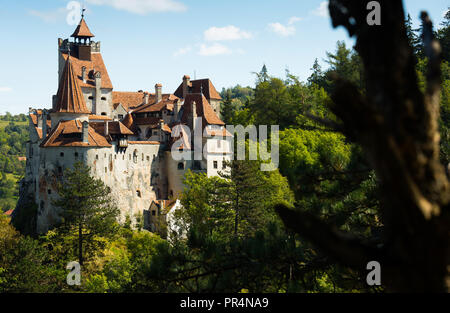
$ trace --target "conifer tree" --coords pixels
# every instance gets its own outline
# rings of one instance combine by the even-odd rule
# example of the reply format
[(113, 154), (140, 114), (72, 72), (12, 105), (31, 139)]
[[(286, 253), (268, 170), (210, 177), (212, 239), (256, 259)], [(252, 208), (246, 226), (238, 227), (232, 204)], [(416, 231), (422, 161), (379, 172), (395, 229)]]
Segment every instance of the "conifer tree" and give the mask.
[(116, 229), (116, 219), (120, 211), (114, 206), (110, 197), (110, 188), (105, 185), (101, 180), (91, 177), (90, 172), (90, 168), (81, 162), (76, 162), (73, 169), (67, 169), (64, 174), (64, 178), (63, 183), (59, 184), (59, 199), (54, 201), (54, 205), (61, 209), (62, 224), (58, 229), (64, 233), (72, 233), (76, 234), (79, 262), (82, 266), (85, 257), (94, 247), (94, 239), (100, 237), (111, 237), (114, 233)]

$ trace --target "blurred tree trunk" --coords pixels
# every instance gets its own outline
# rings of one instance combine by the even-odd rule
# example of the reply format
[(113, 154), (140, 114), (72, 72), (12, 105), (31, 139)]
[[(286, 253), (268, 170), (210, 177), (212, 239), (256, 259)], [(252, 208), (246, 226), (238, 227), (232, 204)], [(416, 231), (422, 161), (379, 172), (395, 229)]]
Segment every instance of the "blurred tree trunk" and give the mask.
[(368, 261), (377, 261), (381, 263), (382, 284), (390, 292), (450, 292), (450, 187), (444, 168), (439, 161), (439, 141), (438, 123), (441, 80), (441, 52), (438, 42), (433, 38), (432, 24), (427, 14), (422, 12), (425, 54), (429, 58), (426, 90), (424, 94), (419, 90), (415, 68), (415, 58), (406, 33), (404, 10), (401, 0), (378, 1), (381, 5), (381, 26), (368, 26), (367, 15), (371, 12), (366, 8), (368, 1), (330, 0), (329, 6), (333, 27), (344, 26), (357, 41), (355, 48), (364, 62), (366, 90), (366, 95), (362, 96), (355, 86), (336, 77), (337, 88), (332, 97), (332, 111), (343, 121), (339, 128), (349, 138), (363, 147), (377, 175), (381, 189), (382, 202), (381, 213), (384, 225), (383, 244), (373, 245), (341, 232), (314, 217), (280, 205), (277, 209), (285, 224), (313, 242), (341, 263), (365, 273)]

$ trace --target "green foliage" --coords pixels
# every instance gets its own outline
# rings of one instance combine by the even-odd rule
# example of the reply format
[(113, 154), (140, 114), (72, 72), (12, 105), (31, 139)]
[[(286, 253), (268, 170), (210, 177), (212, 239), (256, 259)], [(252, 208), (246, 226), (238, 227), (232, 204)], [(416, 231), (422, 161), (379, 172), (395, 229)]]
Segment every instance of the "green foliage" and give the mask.
[(107, 238), (112, 238), (115, 234), (117, 230), (117, 226), (116, 219), (119, 213), (118, 208), (114, 206), (110, 195), (110, 188), (105, 185), (101, 180), (91, 177), (89, 167), (80, 162), (76, 162), (73, 169), (67, 169), (64, 174), (64, 182), (59, 184), (58, 189), (59, 198), (54, 203), (55, 206), (60, 208), (62, 221), (57, 230), (64, 234), (77, 234), (76, 239), (78, 251), (78, 258), (81, 265), (85, 257), (88, 257), (96, 251), (98, 247), (104, 245), (103, 241)]
[(4, 212), (15, 208), (18, 199), (19, 193), (18, 183), (24, 174), (25, 168), (25, 161), (19, 161), (19, 157), (25, 156), (26, 144), (29, 138), (28, 131), (28, 125), (24, 122), (26, 118), (24, 114), (13, 116), (8, 113), (5, 115), (0, 117), (0, 212)]

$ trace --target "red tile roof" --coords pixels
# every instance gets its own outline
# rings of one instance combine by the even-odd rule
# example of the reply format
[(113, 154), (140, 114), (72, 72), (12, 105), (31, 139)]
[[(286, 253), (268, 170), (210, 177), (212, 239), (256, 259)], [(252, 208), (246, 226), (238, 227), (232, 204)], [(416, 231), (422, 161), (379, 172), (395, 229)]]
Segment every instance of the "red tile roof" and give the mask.
[[(101, 53), (93, 52), (91, 55), (91, 61), (85, 60), (81, 60), (72, 55), (71, 54), (71, 59), (75, 75), (78, 79), (78, 84), (82, 87), (91, 88), (95, 88), (95, 79), (93, 75), (93, 71), (100, 72), (101, 76), (101, 88), (112, 89), (113, 87), (105, 65), (102, 57)], [(86, 82), (83, 82), (82, 75), (82, 66), (86, 67)], [(67, 53), (62, 53), (62, 57), (67, 61)]]
[(173, 110), (173, 106), (176, 101), (179, 101), (179, 98), (174, 95), (170, 94), (163, 94), (162, 97), (162, 101), (155, 103), (155, 99), (154, 95), (150, 95), (148, 104), (144, 104), (138, 107), (133, 110), (133, 114), (134, 113), (159, 112), (164, 109), (171, 111)]
[(71, 36), (72, 37), (86, 37), (90, 38), (95, 36), (90, 32), (90, 31), (84, 19), (85, 18), (82, 18), (79, 24), (74, 32)]
[[(190, 93), (199, 93), (202, 91), (206, 98), (209, 99), (221, 100), (222, 99), (220, 95), (217, 91), (212, 83), (209, 79), (203, 79), (199, 80), (194, 80), (190, 81), (189, 87), (191, 87)], [(183, 85), (182, 82), (174, 93), (174, 95), (180, 98), (182, 98), (183, 94)]]
[(188, 120), (191, 115), (191, 106), (192, 102), (196, 101), (196, 108), (197, 116), (203, 117), (203, 127), (207, 125), (226, 125), (216, 114), (205, 97), (206, 96), (199, 94), (187, 94), (183, 107), (183, 115), (181, 121), (187, 125)]
[[(118, 135), (134, 135), (134, 133), (120, 122), (121, 121), (111, 121), (113, 122), (108, 122), (108, 130), (109, 134)], [(104, 134), (105, 132), (105, 122), (91, 122), (90, 125), (94, 128), (96, 132), (100, 134)]]
[(80, 87), (75, 76), (72, 64), (72, 59), (71, 57), (67, 59), (59, 84), (57, 95), (57, 100), (55, 108), (55, 112), (78, 113), (90, 113), (86, 105), (84, 97)]
[(156, 127), (158, 124), (159, 126), (160, 118), (158, 117), (144, 117), (140, 118), (138, 117), (134, 117), (134, 124), (137, 125), (148, 125)]
[(78, 120), (70, 120), (68, 121), (60, 121), (57, 126), (53, 129), (46, 139), (41, 143), (40, 147), (69, 147), (73, 146), (90, 147), (111, 147), (111, 146), (104, 136), (96, 132), (93, 127), (89, 126), (88, 131), (88, 139), (89, 143), (84, 143), (82, 140), (82, 123)]
[(132, 108), (140, 106), (144, 101), (144, 92), (122, 92), (114, 91), (112, 92), (113, 98), (112, 102), (114, 105), (116, 109), (119, 104), (122, 104), (126, 111), (128, 111)]
[(90, 115), (89, 116), (89, 120), (106, 120), (111, 121), (112, 119), (107, 116), (100, 115), (96, 115), (92, 114)]

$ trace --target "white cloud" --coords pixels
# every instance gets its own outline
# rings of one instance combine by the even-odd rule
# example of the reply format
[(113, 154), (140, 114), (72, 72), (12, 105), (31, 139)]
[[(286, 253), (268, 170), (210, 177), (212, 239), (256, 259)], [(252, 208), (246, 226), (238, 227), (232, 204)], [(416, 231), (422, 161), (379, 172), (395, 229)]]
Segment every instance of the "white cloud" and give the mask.
[(230, 54), (233, 52), (227, 47), (218, 43), (215, 43), (215, 44), (208, 46), (204, 44), (201, 44), (200, 47), (198, 54), (202, 56), (212, 56)]
[(186, 46), (188, 47), (181, 48), (179, 49), (172, 55), (176, 56), (174, 57), (184, 55), (188, 53), (192, 50), (192, 47), (190, 46)]
[(328, 1), (325, 1), (321, 2), (318, 8), (312, 11), (312, 15), (313, 13), (314, 15), (327, 18), (329, 15), (328, 5), (329, 3)]
[(302, 18), (298, 17), (293, 16), (295, 17), (291, 17), (288, 22), (288, 25), (292, 25), (302, 20)]
[(187, 9), (185, 5), (179, 1), (173, 0), (85, 0), (89, 3), (95, 5), (103, 5), (110, 6), (118, 10), (122, 10), (137, 14), (144, 15), (151, 12), (177, 12), (184, 11)]
[(248, 39), (252, 37), (252, 33), (240, 30), (238, 27), (231, 25), (219, 28), (220, 27), (212, 27), (208, 29), (204, 32), (204, 36), (206, 41), (226, 41), (244, 39)]
[(10, 87), (0, 86), (0, 92), (8, 92), (12, 91), (12, 88)]
[(68, 13), (68, 9), (66, 8), (60, 8), (56, 9), (47, 11), (29, 10), (28, 13), (33, 16), (37, 17), (48, 23), (53, 23), (64, 19)]
[(296, 30), (294, 26), (289, 26), (281, 25), (283, 24), (276, 22), (278, 23), (271, 23), (268, 25), (270, 30), (279, 35), (283, 37), (286, 37), (291, 36), (295, 34)]

